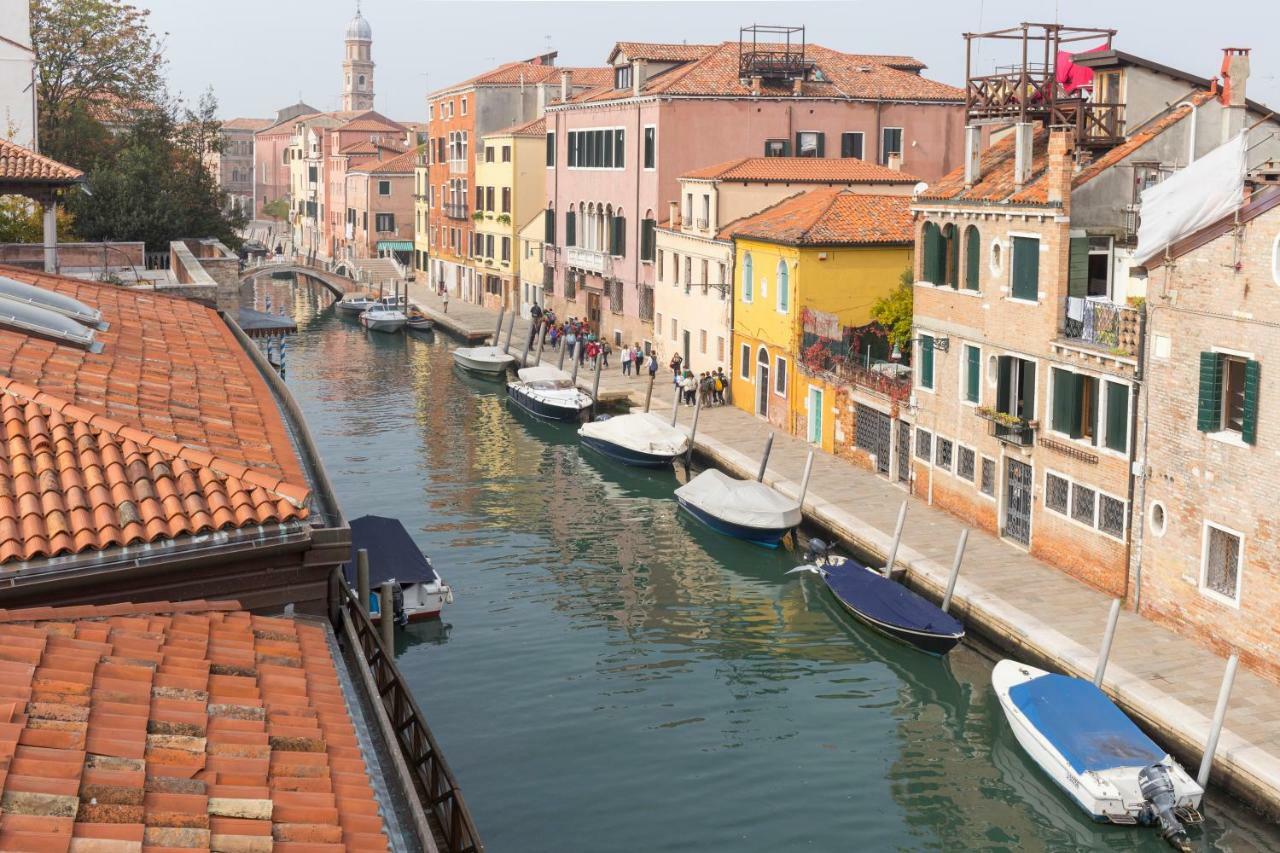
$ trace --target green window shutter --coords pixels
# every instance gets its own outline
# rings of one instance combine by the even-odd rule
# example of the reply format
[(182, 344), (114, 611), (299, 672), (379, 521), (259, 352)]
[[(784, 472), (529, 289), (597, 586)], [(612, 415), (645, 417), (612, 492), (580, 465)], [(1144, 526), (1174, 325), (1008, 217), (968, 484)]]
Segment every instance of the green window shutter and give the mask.
[(548, 209), (545, 214), (544, 231), (544, 243), (555, 245), (555, 227), (554, 210)]
[(934, 339), (929, 336), (921, 336), (920, 342), (921, 348), (921, 387), (931, 390), (934, 386), (933, 368), (934, 364)]
[(932, 222), (926, 221), (922, 229), (923, 260), (922, 276), (924, 280), (934, 284), (940, 283), (940, 275), (937, 267), (938, 251), (938, 245), (941, 238), (937, 226)]
[(1012, 356), (1000, 356), (998, 360), (997, 411), (1011, 414), (1012, 384)]
[(1221, 425), (1221, 383), (1222, 371), (1221, 360), (1217, 353), (1203, 351), (1200, 355), (1199, 389), (1197, 423), (1198, 429), (1203, 432), (1217, 431)]
[(614, 255), (626, 255), (626, 222), (624, 217), (619, 216), (614, 219), (615, 223), (616, 241)]
[(1012, 296), (1019, 299), (1038, 300), (1039, 239), (1034, 238), (1016, 237), (1012, 237), (1013, 258), (1012, 281)]
[(565, 231), (565, 246), (576, 246), (576, 218), (574, 210), (566, 211), (565, 220), (566, 220)]
[[(1091, 443), (1096, 446), (1099, 441), (1099, 415), (1100, 383), (1096, 378), (1089, 383), (1090, 389), (1090, 431)], [(1085, 381), (1085, 377), (1081, 377), (1080, 380), (1082, 386)]]
[(1017, 415), (1026, 420), (1035, 419), (1035, 391), (1036, 373), (1034, 363), (1021, 359), (1021, 377), (1022, 409)]
[(981, 376), (980, 351), (977, 347), (967, 346), (967, 364), (966, 389), (968, 401), (977, 404), (980, 400), (980, 380)]
[(1089, 242), (1087, 237), (1071, 237), (1069, 243), (1069, 286), (1068, 295), (1074, 297), (1087, 297), (1088, 275)]
[(1066, 370), (1052, 367), (1053, 402), (1051, 418), (1051, 424), (1054, 431), (1071, 434), (1075, 431), (1072, 419), (1072, 401), (1075, 396), (1076, 390), (1075, 383), (1076, 375)]
[(949, 238), (946, 242), (949, 247), (947, 262), (948, 271), (946, 284), (953, 289), (958, 289), (960, 246), (959, 233), (955, 225), (947, 225)]
[(979, 276), (981, 249), (981, 239), (978, 229), (971, 225), (966, 232), (966, 261), (965, 288), (972, 291), (979, 291)]
[(1107, 408), (1105, 443), (1106, 448), (1126, 453), (1128, 443), (1129, 399), (1129, 389), (1126, 385), (1108, 381), (1106, 398)]
[(1258, 401), (1260, 386), (1260, 363), (1250, 359), (1245, 365), (1245, 379), (1242, 433), (1242, 439), (1249, 444), (1256, 444)]
[(817, 133), (817, 157), (821, 158), (825, 156), (825, 133)]

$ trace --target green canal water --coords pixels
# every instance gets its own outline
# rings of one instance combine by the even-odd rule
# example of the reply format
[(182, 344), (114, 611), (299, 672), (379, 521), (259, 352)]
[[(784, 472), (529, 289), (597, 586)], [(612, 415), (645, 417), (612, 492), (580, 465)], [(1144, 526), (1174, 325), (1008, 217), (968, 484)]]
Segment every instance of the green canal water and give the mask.
[[(938, 661), (866, 632), (837, 610), (824, 588), (785, 573), (796, 556), (747, 546), (712, 533), (676, 510), (672, 473), (637, 473), (582, 451), (571, 429), (539, 424), (506, 407), (502, 388), (458, 374), (450, 363), (454, 340), (373, 334), (336, 315), (323, 294), (275, 282), (256, 291), (295, 313), (301, 331), (287, 346), (287, 382), (303, 408), (348, 518), (368, 513), (399, 516), (456, 592), (443, 621), (411, 626), (397, 640), (398, 659), (446, 753), (490, 851), (1085, 850), (1165, 850), (1154, 832), (1094, 825), (1025, 758), (1005, 723), (989, 684), (991, 657), (967, 644)], [(1219, 794), (1208, 802), (1208, 823), (1193, 836), (1198, 850), (1259, 851), (1280, 848), (1275, 828)]]

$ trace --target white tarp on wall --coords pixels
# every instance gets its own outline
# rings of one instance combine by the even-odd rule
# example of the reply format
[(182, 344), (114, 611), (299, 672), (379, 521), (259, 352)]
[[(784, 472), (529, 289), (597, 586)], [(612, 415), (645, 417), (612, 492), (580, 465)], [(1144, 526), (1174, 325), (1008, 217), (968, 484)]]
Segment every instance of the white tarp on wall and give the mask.
[(1164, 181), (1144, 191), (1141, 196), (1140, 223), (1134, 261), (1141, 264), (1162, 252), (1170, 244), (1231, 213), (1243, 204), (1243, 183), (1246, 165), (1246, 134), (1242, 132), (1232, 140), (1221, 145)]

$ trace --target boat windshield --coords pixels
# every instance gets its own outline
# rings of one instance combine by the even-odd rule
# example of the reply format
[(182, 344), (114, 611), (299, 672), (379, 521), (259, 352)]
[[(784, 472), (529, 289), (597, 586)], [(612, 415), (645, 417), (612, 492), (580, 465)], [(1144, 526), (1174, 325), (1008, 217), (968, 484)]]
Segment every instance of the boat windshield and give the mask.
[(563, 379), (544, 379), (540, 380), (536, 380), (526, 383), (530, 389), (547, 391), (556, 390), (567, 390), (574, 387), (571, 381)]

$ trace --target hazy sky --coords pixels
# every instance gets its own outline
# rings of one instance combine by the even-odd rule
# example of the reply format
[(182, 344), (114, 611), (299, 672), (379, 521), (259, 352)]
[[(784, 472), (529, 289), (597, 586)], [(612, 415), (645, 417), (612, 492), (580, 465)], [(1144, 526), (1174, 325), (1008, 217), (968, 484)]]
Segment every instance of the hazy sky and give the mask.
[[(424, 92), (453, 83), (503, 62), (537, 55), (549, 45), (559, 51), (559, 65), (600, 65), (616, 40), (712, 42), (737, 39), (739, 26), (755, 23), (806, 25), (809, 41), (850, 52), (911, 54), (928, 64), (927, 76), (960, 86), (965, 71), (962, 32), (997, 28), (1029, 20), (1118, 29), (1118, 48), (1205, 77), (1217, 75), (1223, 46), (1254, 47), (1248, 96), (1280, 109), (1280, 45), (1273, 39), (1280, 19), (1276, 0), (1243, 0), (1233, 3), (1137, 0), (890, 0), (826, 2), (517, 2), (400, 0), (363, 0), (363, 10), (372, 27), (377, 109), (398, 120), (425, 120)], [(151, 11), (154, 29), (167, 34), (170, 88), (191, 98), (212, 85), (224, 116), (273, 116), (276, 109), (301, 99), (320, 109), (338, 108), (343, 33), (355, 10), (355, 0), (220, 0), (215, 5), (184, 0), (134, 0)]]

